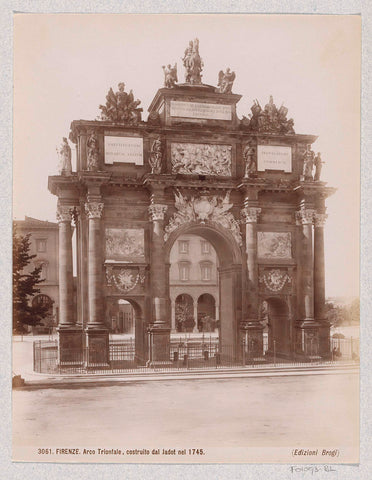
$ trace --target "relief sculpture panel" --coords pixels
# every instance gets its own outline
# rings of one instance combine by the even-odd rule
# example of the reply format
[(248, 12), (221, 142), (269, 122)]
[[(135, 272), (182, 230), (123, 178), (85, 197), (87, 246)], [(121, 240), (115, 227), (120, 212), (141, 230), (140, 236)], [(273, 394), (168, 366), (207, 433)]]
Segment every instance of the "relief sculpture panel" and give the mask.
[(144, 229), (130, 229), (106, 228), (105, 234), (106, 256), (106, 260), (111, 260), (132, 262), (134, 261), (144, 259), (145, 254), (144, 247)]
[(291, 250), (291, 232), (257, 232), (258, 257), (261, 258), (275, 259), (282, 258), (286, 259), (292, 257)]
[(191, 174), (217, 175), (222, 176), (231, 176), (231, 155), (232, 147), (228, 145), (198, 144), (180, 143), (171, 143), (171, 150), (172, 173)]

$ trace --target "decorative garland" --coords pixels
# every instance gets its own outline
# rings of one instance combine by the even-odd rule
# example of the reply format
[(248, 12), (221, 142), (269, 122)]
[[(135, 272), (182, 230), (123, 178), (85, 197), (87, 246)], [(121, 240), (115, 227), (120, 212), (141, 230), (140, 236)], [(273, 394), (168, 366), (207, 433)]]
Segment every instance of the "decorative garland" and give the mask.
[[(140, 281), (141, 285), (144, 281), (145, 277), (139, 273), (135, 276), (135, 280), (132, 280), (134, 274), (131, 273), (131, 270), (123, 269), (116, 273), (114, 271), (108, 272), (108, 285), (112, 281), (118, 290), (126, 293), (133, 290), (137, 286)], [(132, 284), (127, 286), (118, 280), (118, 276), (125, 275), (126, 273), (129, 280)]]
[[(260, 281), (263, 281), (268, 290), (275, 292), (281, 291), (286, 282), (291, 283), (291, 278), (287, 272), (282, 271), (278, 269), (275, 269), (268, 272), (263, 273), (260, 277)], [(273, 275), (275, 278), (274, 280), (272, 279)]]

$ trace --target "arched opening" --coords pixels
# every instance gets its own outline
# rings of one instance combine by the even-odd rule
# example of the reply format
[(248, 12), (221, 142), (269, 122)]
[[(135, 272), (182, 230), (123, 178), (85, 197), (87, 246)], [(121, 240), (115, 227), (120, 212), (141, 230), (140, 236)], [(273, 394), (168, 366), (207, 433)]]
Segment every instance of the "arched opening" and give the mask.
[(177, 332), (192, 332), (196, 324), (194, 316), (194, 309), (193, 300), (191, 296), (187, 294), (178, 295), (175, 301), (175, 312), (176, 328)]
[[(239, 246), (230, 231), (216, 224), (211, 225), (208, 222), (204, 223), (190, 223), (182, 226), (170, 234), (165, 247), (166, 261), (171, 268), (171, 250), (176, 247), (177, 241), (184, 236), (194, 235), (210, 243), (216, 253), (216, 280), (219, 310), (218, 314), (219, 322), (219, 336), (221, 351), (236, 354), (237, 352), (239, 322), (241, 321), (242, 309), (242, 254)], [(198, 289), (193, 296), (194, 299), (198, 299), (201, 294), (207, 293), (203, 281), (200, 279)], [(208, 262), (203, 261), (198, 263), (198, 269), (208, 266)], [(194, 301), (194, 318), (197, 318), (197, 301)], [(205, 272), (205, 279), (210, 278)], [(214, 311), (213, 317), (216, 316)], [(184, 246), (182, 248), (188, 248)]]
[(267, 307), (267, 322), (268, 344), (268, 353), (272, 355), (274, 353), (279, 356), (287, 357), (291, 355), (290, 334), (290, 326), (288, 305), (284, 299), (276, 297), (270, 297), (265, 300)]
[(118, 299), (113, 299), (107, 302), (106, 319), (106, 324), (111, 334), (121, 334), (134, 335), (135, 319), (135, 311), (133, 307), (130, 302), (124, 299), (120, 298)]
[(133, 299), (125, 297), (108, 297), (106, 300), (106, 311), (105, 322), (115, 343), (125, 346), (125, 360), (132, 360), (140, 364), (145, 363), (147, 350), (146, 331), (144, 324), (143, 313), (143, 308)]
[(33, 334), (52, 334), (53, 328), (57, 326), (57, 321), (56, 314), (54, 314), (53, 309), (54, 302), (48, 295), (44, 294), (39, 294), (32, 298), (32, 307), (41, 306), (47, 308), (47, 312), (45, 317), (42, 320), (40, 324), (32, 327)]
[(216, 317), (216, 305), (214, 297), (208, 293), (204, 293), (198, 298), (197, 307), (197, 327), (199, 332), (214, 332), (218, 327), (218, 321)]

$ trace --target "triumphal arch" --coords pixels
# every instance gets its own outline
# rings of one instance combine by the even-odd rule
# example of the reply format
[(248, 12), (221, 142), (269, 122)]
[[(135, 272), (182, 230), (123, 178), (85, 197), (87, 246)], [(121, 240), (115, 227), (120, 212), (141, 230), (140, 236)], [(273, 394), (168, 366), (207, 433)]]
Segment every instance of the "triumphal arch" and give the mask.
[[(171, 247), (180, 235), (195, 234), (209, 241), (217, 252), (219, 263), (219, 334), (221, 355), (230, 348), (239, 356), (241, 344), (257, 357), (263, 357), (263, 331), (268, 331), (267, 355), (274, 350), (283, 357), (327, 356), (329, 352), (329, 325), (325, 316), (324, 243), (325, 199), (335, 191), (320, 180), (322, 160), (311, 148), (317, 136), (295, 133), (293, 120), (284, 106), (278, 108), (271, 96), (264, 107), (255, 99), (250, 113), (239, 120), (235, 109), (242, 96), (232, 92), (235, 74), (228, 69), (219, 73), (217, 87), (202, 83), (203, 65), (197, 40), (191, 42), (184, 54), (185, 82), (178, 82), (177, 65), (164, 67), (164, 86), (157, 91), (150, 106), (147, 120), (143, 121), (140, 103), (122, 82), (116, 92), (110, 88), (98, 120), (76, 120), (72, 122), (69, 139), (76, 147), (76, 172), (71, 169), (71, 147), (65, 137), (59, 151), (61, 166), (59, 175), (49, 177), (49, 190), (58, 197), (60, 310), (59, 333), (59, 361), (69, 362), (71, 349), (89, 348), (88, 362), (105, 365), (108, 361), (109, 334), (104, 321), (105, 310), (110, 303), (122, 299), (131, 303), (135, 311), (135, 344), (137, 361), (141, 364), (169, 361), (170, 326), (169, 273), (169, 258)], [(77, 281), (77, 305), (73, 302), (72, 239), (73, 227), (76, 231)]]

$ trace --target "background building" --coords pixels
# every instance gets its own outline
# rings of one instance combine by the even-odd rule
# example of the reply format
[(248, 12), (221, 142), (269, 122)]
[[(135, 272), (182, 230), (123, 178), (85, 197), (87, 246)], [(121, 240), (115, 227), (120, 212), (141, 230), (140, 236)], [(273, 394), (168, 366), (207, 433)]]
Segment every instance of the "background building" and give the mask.
[(205, 239), (196, 235), (181, 235), (172, 248), (170, 254), (170, 276), (169, 280), (172, 318), (172, 331), (189, 331), (210, 332), (215, 330), (217, 326), (219, 305), (218, 268), (218, 258), (212, 245)]
[(31, 234), (30, 239), (30, 255), (37, 255), (25, 269), (27, 272), (31, 272), (35, 267), (42, 266), (41, 277), (46, 280), (38, 286), (40, 293), (33, 298), (32, 302), (48, 303), (50, 307), (48, 316), (43, 321), (43, 326), (30, 327), (34, 333), (49, 333), (51, 327), (56, 327), (58, 323), (59, 300), (58, 265), (58, 224), (52, 222), (40, 220), (25, 216), (25, 220), (16, 220), (12, 223), (16, 228), (19, 235)]

